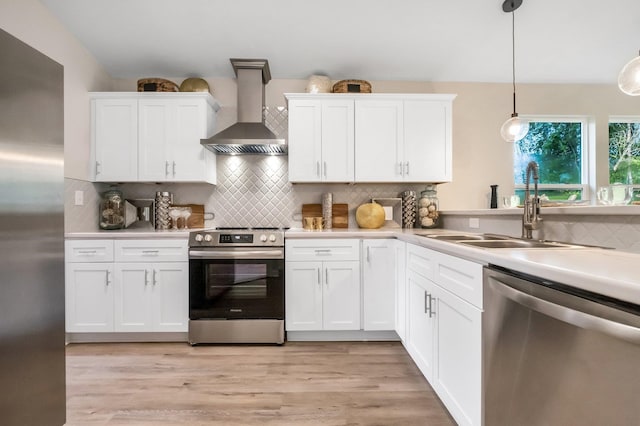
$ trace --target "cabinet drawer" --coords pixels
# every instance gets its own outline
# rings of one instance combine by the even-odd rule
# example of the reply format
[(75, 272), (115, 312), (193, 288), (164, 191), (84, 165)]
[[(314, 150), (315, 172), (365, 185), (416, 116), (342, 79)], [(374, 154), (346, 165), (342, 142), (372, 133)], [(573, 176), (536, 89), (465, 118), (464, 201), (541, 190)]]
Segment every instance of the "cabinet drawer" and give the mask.
[(115, 262), (145, 262), (149, 261), (156, 262), (184, 262), (188, 261), (188, 241), (179, 239), (154, 240), (129, 240), (115, 241)]
[(113, 240), (94, 240), (65, 240), (65, 258), (66, 262), (113, 262), (114, 258), (114, 244)]
[(414, 272), (421, 276), (433, 281), (435, 257), (437, 253), (429, 249), (411, 244), (407, 244), (406, 251), (406, 265), (407, 271)]
[(483, 305), (482, 285), (483, 275), (483, 265), (438, 252), (436, 252), (433, 273), (433, 281), (438, 285), (473, 305), (481, 309)]
[(359, 253), (360, 239), (295, 239), (293, 240), (287, 240), (285, 244), (285, 254), (287, 261), (323, 261), (327, 260), (342, 261), (359, 261), (360, 257)]

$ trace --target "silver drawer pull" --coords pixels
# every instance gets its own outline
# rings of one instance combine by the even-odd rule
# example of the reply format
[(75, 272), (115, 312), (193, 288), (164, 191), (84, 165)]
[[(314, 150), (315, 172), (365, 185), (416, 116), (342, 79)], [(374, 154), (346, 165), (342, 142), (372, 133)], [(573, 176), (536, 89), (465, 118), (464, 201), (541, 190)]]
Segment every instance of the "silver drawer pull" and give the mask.
[(81, 254), (96, 254), (97, 252), (97, 250), (78, 250), (78, 253)]
[(142, 251), (143, 255), (154, 255), (159, 253), (159, 250), (144, 250)]
[(316, 249), (314, 250), (316, 254), (317, 255), (330, 255), (331, 253), (331, 249)]

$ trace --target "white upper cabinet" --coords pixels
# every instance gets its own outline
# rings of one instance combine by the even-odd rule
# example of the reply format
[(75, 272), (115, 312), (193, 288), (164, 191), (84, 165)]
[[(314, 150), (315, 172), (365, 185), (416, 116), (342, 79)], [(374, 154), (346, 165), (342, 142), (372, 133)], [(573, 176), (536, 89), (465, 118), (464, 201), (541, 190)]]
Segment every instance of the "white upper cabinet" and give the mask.
[(293, 182), (353, 182), (354, 174), (354, 107), (353, 100), (347, 99), (305, 99), (289, 98), (289, 180)]
[(289, 104), (289, 181), (294, 182), (445, 182), (452, 180), (452, 102), (456, 95), (440, 94), (285, 94)]
[(451, 168), (452, 164), (451, 109), (453, 95), (397, 95), (397, 99), (357, 99), (355, 107), (355, 147), (356, 153), (355, 180), (359, 182), (446, 182), (452, 179)]
[(164, 93), (132, 92), (128, 93), (91, 93), (92, 129), (93, 180), (108, 182), (114, 181), (167, 182), (201, 182), (216, 183), (216, 170), (215, 155), (200, 144), (200, 139), (209, 137), (214, 133), (216, 112), (220, 106), (208, 93)]

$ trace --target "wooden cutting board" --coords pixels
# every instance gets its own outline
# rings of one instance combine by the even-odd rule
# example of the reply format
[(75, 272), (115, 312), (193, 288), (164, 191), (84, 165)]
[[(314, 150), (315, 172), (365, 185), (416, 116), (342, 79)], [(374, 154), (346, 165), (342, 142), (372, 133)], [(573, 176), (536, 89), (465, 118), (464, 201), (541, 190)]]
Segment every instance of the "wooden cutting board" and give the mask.
[[(191, 215), (187, 221), (188, 228), (192, 229), (197, 228), (204, 228), (204, 205), (196, 204), (172, 204), (171, 207), (191, 207), (192, 211)], [(182, 223), (182, 219), (180, 219), (180, 223)]]
[[(343, 204), (340, 203), (336, 204), (332, 204), (332, 228), (348, 228), (348, 204)], [(322, 204), (302, 204), (302, 217), (322, 217)]]

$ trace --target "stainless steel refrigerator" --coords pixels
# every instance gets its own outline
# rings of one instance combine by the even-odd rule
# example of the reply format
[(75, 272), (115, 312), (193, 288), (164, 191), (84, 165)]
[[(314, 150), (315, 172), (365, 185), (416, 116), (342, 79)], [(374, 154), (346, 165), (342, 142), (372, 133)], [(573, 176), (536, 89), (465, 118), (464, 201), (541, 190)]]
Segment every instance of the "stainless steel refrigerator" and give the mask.
[(63, 199), (64, 176), (63, 171), (63, 66), (0, 29), (0, 400), (0, 423), (4, 426), (23, 425), (63, 425), (66, 419), (65, 388), (64, 262)]

